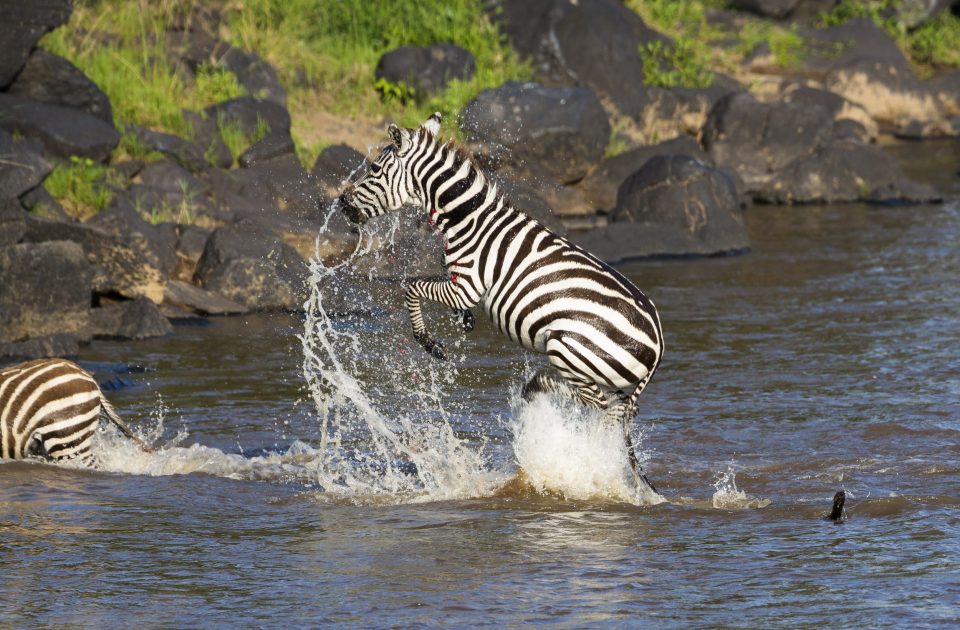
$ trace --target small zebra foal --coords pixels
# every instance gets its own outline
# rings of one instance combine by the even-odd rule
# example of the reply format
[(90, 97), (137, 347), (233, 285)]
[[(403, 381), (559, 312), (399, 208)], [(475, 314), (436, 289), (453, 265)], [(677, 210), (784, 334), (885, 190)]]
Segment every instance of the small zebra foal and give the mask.
[(97, 463), (90, 446), (102, 414), (126, 436), (134, 441), (146, 452), (152, 451), (120, 418), (91, 375), (71, 361), (60, 359), (38, 359), (0, 370), (0, 457), (7, 459), (39, 457), (55, 461), (77, 458), (85, 465), (95, 467)]
[(514, 207), (462, 149), (438, 138), (441, 116), (437, 112), (418, 129), (403, 129), (391, 124), (387, 129), (392, 141), (370, 165), (368, 170), (339, 196), (340, 209), (356, 224), (413, 203), (429, 211), (429, 222), (444, 238), (449, 281), (414, 281), (407, 287), (405, 299), (415, 338), (434, 358), (445, 359), (443, 347), (428, 334), (421, 308), (424, 299), (440, 302), (461, 314), (464, 330), (473, 329), (472, 307), (480, 305), (500, 332), (526, 349), (546, 354), (555, 371), (539, 371), (523, 390), (525, 398), (539, 391), (554, 392), (605, 412), (609, 419), (621, 423), (632, 470), (639, 485), (656, 491), (639, 469), (628, 426), (636, 414), (636, 401), (659, 364), (663, 353), (663, 337), (658, 313), (651, 300), (619, 272), (580, 247), (553, 232)]

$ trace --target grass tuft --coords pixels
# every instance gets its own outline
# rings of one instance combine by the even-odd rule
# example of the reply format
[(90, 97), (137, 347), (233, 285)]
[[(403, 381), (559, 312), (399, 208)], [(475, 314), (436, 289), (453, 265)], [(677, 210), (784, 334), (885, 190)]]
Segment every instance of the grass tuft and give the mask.
[(80, 220), (84, 220), (98, 213), (109, 204), (113, 196), (112, 186), (119, 186), (121, 182), (114, 170), (94, 162), (88, 158), (81, 158), (74, 156), (67, 162), (59, 163), (43, 182), (47, 190), (64, 208), (68, 215)]

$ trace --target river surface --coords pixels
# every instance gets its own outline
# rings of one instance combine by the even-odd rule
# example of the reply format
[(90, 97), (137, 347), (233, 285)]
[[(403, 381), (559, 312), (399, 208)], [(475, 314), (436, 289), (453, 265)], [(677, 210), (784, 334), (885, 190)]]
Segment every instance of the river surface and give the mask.
[[(753, 252), (732, 258), (639, 262), (622, 268), (659, 306), (666, 336), (665, 360), (643, 397), (634, 429), (649, 476), (668, 500), (654, 506), (632, 490), (617, 437), (578, 411), (544, 398), (521, 404), (516, 391), (538, 362), (497, 337), (485, 321), (464, 338), (440, 308), (426, 312), (455, 356), (450, 365), (431, 361), (409, 342), (399, 289), (386, 287), (379, 314), (326, 320), (278, 315), (216, 319), (208, 326), (180, 325), (172, 337), (135, 343), (99, 341), (84, 349), (79, 360), (115, 389), (106, 391), (125, 419), (165, 449), (148, 456), (106, 431), (97, 446), (106, 471), (85, 471), (36, 463), (0, 463), (0, 626), (164, 627), (315, 626), (338, 622), (363, 626), (519, 626), (537, 623), (565, 626), (790, 626), (922, 627), (960, 624), (960, 208), (947, 206), (753, 208), (747, 213)], [(847, 519), (839, 525), (823, 520), (837, 489), (847, 493)], [(304, 334), (319, 334), (333, 345), (324, 353)], [(330, 387), (360, 388), (346, 400), (329, 393)]]

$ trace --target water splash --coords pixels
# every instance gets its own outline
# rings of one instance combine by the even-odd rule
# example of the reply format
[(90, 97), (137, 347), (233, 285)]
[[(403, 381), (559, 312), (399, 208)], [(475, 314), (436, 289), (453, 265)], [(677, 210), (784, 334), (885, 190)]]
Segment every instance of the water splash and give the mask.
[[(474, 449), (454, 433), (450, 420), (456, 416), (455, 400), (448, 391), (457, 374), (455, 361), (442, 363), (431, 360), (411, 341), (399, 283), (378, 282), (372, 270), (386, 258), (392, 273), (401, 280), (412, 276), (419, 254), (396, 235), (418, 232), (401, 226), (406, 217), (399, 213), (374, 221), (374, 227), (362, 231), (355, 251), (342, 263), (327, 265), (317, 254), (310, 263), (310, 298), (306, 301), (304, 331), (300, 338), (303, 350), (303, 372), (322, 432), (315, 480), (329, 493), (358, 500), (390, 494), (400, 500), (430, 500), (476, 496), (489, 492), (494, 476), (485, 467), (482, 449)], [(336, 210), (332, 203), (326, 219), (328, 225)], [(340, 314), (327, 308), (328, 302), (340, 306)], [(426, 243), (418, 243), (415, 250), (428, 250)]]
[[(638, 504), (656, 504), (664, 501), (663, 497), (637, 487), (630, 470), (621, 427), (603, 420), (601, 413), (551, 396), (539, 395), (528, 403), (514, 402), (513, 446), (517, 461), (525, 479), (537, 491), (543, 493), (556, 493), (568, 499), (604, 499)], [(642, 435), (634, 435), (633, 440), (639, 452)]]
[(716, 509), (734, 510), (765, 507), (770, 504), (769, 499), (760, 499), (748, 496), (746, 492), (738, 488), (736, 484), (736, 473), (732, 462), (725, 472), (719, 473), (714, 484), (715, 491), (711, 498), (712, 507)]

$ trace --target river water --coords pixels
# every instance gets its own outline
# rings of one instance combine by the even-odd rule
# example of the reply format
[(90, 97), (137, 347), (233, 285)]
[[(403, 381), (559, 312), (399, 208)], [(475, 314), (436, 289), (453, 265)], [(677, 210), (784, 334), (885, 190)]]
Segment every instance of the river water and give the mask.
[[(465, 338), (440, 308), (427, 313), (455, 358), (449, 365), (431, 361), (409, 341), (398, 287), (385, 286), (373, 314), (342, 318), (315, 308), (306, 318), (277, 315), (218, 319), (206, 326), (179, 325), (173, 337), (135, 343), (96, 341), (79, 358), (101, 381), (123, 386), (106, 393), (129, 422), (165, 448), (148, 456), (107, 432), (96, 446), (106, 470), (93, 472), (35, 463), (0, 463), (0, 625), (123, 627), (384, 625), (743, 626), (924, 626), (960, 622), (960, 207), (753, 207), (746, 217), (754, 250), (743, 257), (635, 263), (622, 268), (659, 306), (666, 336), (666, 359), (642, 398), (634, 428), (648, 473), (668, 501), (654, 505), (632, 489), (617, 436), (580, 411), (543, 398), (520, 404), (516, 391), (538, 362), (497, 337), (483, 321)], [(847, 493), (847, 519), (839, 525), (823, 520), (837, 489)]]

